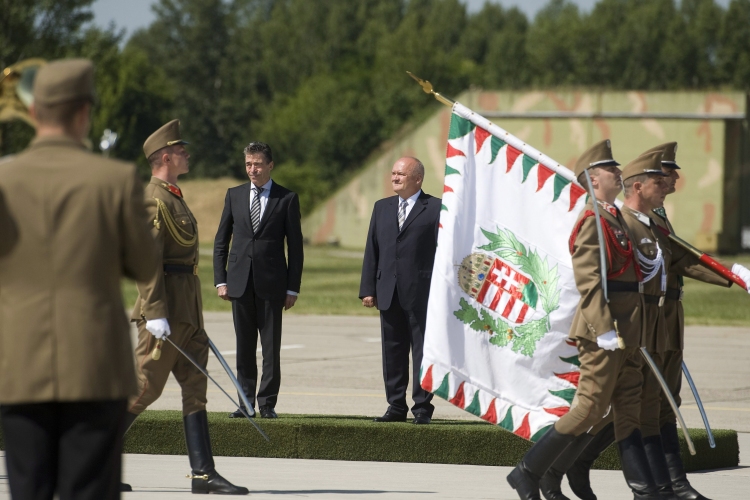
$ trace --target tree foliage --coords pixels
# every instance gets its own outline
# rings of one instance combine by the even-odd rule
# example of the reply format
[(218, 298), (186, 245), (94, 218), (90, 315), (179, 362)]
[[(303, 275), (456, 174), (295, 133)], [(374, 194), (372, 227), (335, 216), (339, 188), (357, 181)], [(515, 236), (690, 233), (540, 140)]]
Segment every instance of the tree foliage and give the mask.
[[(711, 0), (600, 0), (590, 12), (582, 12), (570, 0), (552, 0), (531, 20), (517, 9), (489, 3), (473, 14), (457, 0), (156, 0), (156, 20), (123, 43), (121, 32), (91, 27), (90, 0), (0, 0), (0, 62), (5, 66), (26, 57), (86, 56), (95, 59), (100, 101), (93, 120), (92, 142), (108, 127), (122, 137), (112, 154), (139, 162), (145, 177), (149, 174), (140, 148), (146, 137), (162, 123), (174, 117), (182, 119), (183, 134), (191, 143), (193, 176), (244, 176), (242, 149), (249, 141), (266, 141), (274, 148), (276, 179), (299, 192), (306, 213), (359, 168), (375, 148), (411, 121), (419, 121), (437, 107), (405, 76), (405, 69), (429, 79), (445, 95), (455, 95), (472, 85), (501, 89), (542, 88), (556, 86), (649, 90), (747, 88), (750, 81), (750, 0), (732, 0), (726, 9)], [(29, 132), (10, 134), (5, 125), (3, 149), (7, 151), (28, 139)]]

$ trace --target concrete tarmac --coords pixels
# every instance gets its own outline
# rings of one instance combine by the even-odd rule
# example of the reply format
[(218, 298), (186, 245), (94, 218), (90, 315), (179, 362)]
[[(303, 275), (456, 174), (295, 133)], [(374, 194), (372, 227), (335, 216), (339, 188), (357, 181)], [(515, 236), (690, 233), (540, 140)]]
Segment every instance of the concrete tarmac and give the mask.
[[(251, 498), (262, 499), (290, 498), (380, 500), (403, 499), (491, 499), (512, 500), (517, 498), (504, 479), (512, 468), (456, 465), (216, 457), (217, 470), (234, 483), (251, 488)], [(282, 345), (282, 382), (277, 411), (281, 413), (320, 414), (380, 415), (386, 410), (382, 378), (379, 321), (377, 317), (308, 316), (285, 315)], [(750, 329), (722, 327), (688, 327), (686, 331), (686, 362), (699, 389), (713, 428), (740, 430), (741, 467), (689, 474), (689, 478), (697, 489), (715, 500), (750, 499), (750, 364), (746, 361), (750, 346)], [(122, 495), (125, 500), (190, 498), (189, 464), (186, 456), (125, 455), (122, 478), (133, 486), (135, 492)], [(230, 364), (234, 366), (235, 344), (231, 315), (227, 313), (205, 313), (206, 331)], [(592, 484), (600, 499), (613, 500), (633, 499), (619, 471), (592, 471)], [(181, 406), (179, 387), (171, 377), (163, 394), (151, 408), (179, 410)], [(683, 392), (683, 412), (689, 427), (702, 427), (702, 421), (686, 383)], [(477, 418), (436, 397), (435, 418), (472, 419)], [(209, 386), (208, 411), (233, 411), (233, 406), (217, 388)], [(232, 385), (212, 355), (209, 359), (209, 371), (227, 390)], [(0, 500), (9, 498), (4, 459), (0, 461)], [(563, 491), (571, 498), (576, 498), (565, 483)]]

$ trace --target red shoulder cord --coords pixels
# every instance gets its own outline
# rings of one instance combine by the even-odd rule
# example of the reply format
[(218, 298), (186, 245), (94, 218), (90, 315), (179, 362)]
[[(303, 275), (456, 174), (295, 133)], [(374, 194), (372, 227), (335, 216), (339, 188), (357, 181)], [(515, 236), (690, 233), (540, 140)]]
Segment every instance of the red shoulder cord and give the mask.
[[(607, 279), (613, 279), (619, 277), (627, 270), (630, 265), (633, 265), (638, 280), (642, 280), (642, 273), (635, 259), (632, 244), (628, 238), (628, 247), (623, 249), (620, 244), (610, 225), (604, 217), (600, 216), (605, 239), (605, 245), (607, 252), (607, 269), (608, 267)], [(582, 226), (586, 219), (595, 215), (593, 211), (587, 210), (583, 215), (574, 228), (569, 239), (569, 249), (572, 256), (575, 242)], [(615, 265), (614, 259), (617, 259), (618, 269), (614, 271)]]

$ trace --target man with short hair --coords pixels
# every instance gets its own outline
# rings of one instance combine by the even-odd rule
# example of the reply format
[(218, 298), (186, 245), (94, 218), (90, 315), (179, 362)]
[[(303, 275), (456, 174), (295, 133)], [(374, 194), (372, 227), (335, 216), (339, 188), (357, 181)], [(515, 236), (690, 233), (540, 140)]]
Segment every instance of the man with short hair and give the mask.
[[(140, 280), (137, 284), (139, 294), (131, 317), (138, 329), (138, 344), (135, 351), (138, 377), (138, 394), (131, 399), (128, 416), (129, 425), (160, 395), (171, 372), (182, 389), (183, 422), (191, 470), (192, 492), (243, 495), (248, 494), (248, 488), (235, 486), (216, 472), (211, 448), (206, 409), (207, 377), (171, 344), (157, 342), (167, 337), (192, 357), (204, 370), (207, 364), (209, 347), (203, 321), (200, 281), (197, 273), (199, 254), (197, 223), (177, 185), (178, 177), (189, 172), (189, 155), (180, 134), (180, 121), (175, 119), (167, 123), (147, 138), (142, 149), (152, 168), (152, 177), (145, 191), (150, 226), (159, 252), (160, 262), (158, 270), (146, 280)], [(161, 349), (161, 356), (153, 356), (154, 348)], [(123, 491), (131, 491), (130, 486), (123, 484)]]
[[(658, 498), (653, 479), (650, 475), (639, 428), (640, 393), (642, 380), (639, 348), (641, 343), (643, 302), (639, 292), (640, 269), (636, 259), (634, 240), (620, 210), (613, 204), (622, 187), (619, 165), (613, 158), (609, 139), (596, 144), (582, 154), (575, 166), (575, 173), (581, 185), (588, 186), (584, 173), (588, 170), (595, 199), (588, 202), (574, 227), (569, 241), (576, 284), (581, 296), (572, 324), (569, 337), (576, 341), (579, 353), (580, 375), (576, 397), (570, 411), (564, 415), (533, 445), (507, 479), (522, 500), (538, 500), (541, 480), (552, 465), (567, 456), (572, 462), (607, 422), (605, 418), (611, 411), (614, 416), (614, 429), (626, 482), (638, 500), (654, 500)], [(604, 276), (600, 259), (601, 252), (606, 252), (608, 267)], [(597, 211), (601, 225), (603, 242), (599, 236)]]
[(92, 154), (83, 146), (90, 127), (91, 106), (94, 100), (93, 63), (84, 59), (53, 61), (39, 69), (33, 89), (34, 103), (29, 111), (36, 124), (36, 136), (28, 149), (0, 165), (0, 399), (7, 474), (13, 499), (66, 498), (93, 500), (118, 499), (127, 398), (136, 393), (136, 384), (128, 322), (123, 310), (120, 277), (145, 280), (157, 270), (156, 248), (147, 228), (142, 187), (134, 165)]
[[(278, 418), (275, 411), (280, 387), (280, 355), (282, 328), (282, 311), (294, 307), (300, 288), (304, 257), (299, 198), (297, 194), (272, 181), (271, 176), (274, 164), (270, 145), (260, 142), (252, 142), (244, 149), (245, 165), (250, 182), (228, 189), (224, 207), (214, 242), (214, 278), (218, 296), (225, 300), (231, 300), (237, 344), (237, 378), (250, 404), (255, 404), (257, 379), (256, 349), (258, 336), (260, 336), (263, 362), (260, 384), (256, 392), (261, 418)], [(240, 409), (230, 414), (230, 418), (245, 418)], [(254, 417), (254, 408), (248, 408), (241, 402), (241, 407)], [(284, 251), (285, 240), (287, 249), (288, 261)]]
[(387, 399), (389, 406), (385, 414), (376, 418), (376, 422), (404, 422), (407, 417), (406, 391), (409, 381), (409, 350), (412, 350), (412, 391), (414, 424), (429, 424), (434, 410), (431, 400), (433, 395), (421, 387), (419, 374), (421, 367), (428, 299), (437, 241), (441, 200), (421, 191), (425, 168), (417, 158), (403, 157), (396, 161), (391, 172), (391, 184), (396, 195), (375, 202), (366, 244), (359, 295), (364, 307), (375, 307), (380, 310), (381, 324), (383, 372)]

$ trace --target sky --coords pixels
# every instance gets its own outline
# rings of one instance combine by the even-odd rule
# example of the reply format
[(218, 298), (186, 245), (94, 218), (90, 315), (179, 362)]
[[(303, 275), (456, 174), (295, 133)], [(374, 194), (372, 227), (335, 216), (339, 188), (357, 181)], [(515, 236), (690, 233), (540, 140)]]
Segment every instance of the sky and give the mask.
[[(93, 5), (94, 23), (99, 26), (105, 28), (113, 21), (117, 28), (125, 28), (128, 36), (139, 28), (148, 26), (154, 20), (154, 14), (151, 9), (154, 0), (95, 0)], [(508, 7), (517, 6), (531, 18), (546, 4), (549, 0), (489, 0), (494, 3), (498, 3)], [(471, 12), (478, 11), (487, 0), (461, 0), (469, 6)], [(584, 11), (590, 10), (597, 0), (573, 0)], [(726, 7), (730, 0), (716, 0), (718, 4)]]

